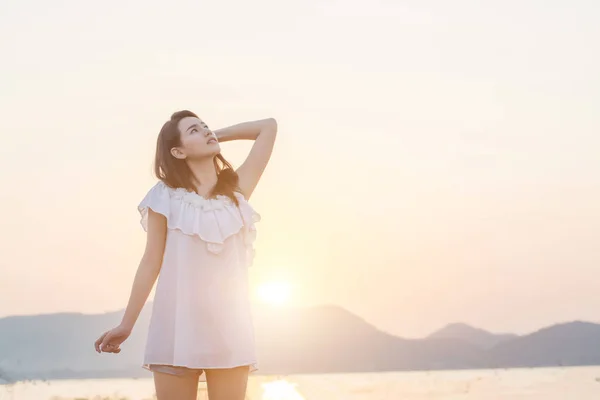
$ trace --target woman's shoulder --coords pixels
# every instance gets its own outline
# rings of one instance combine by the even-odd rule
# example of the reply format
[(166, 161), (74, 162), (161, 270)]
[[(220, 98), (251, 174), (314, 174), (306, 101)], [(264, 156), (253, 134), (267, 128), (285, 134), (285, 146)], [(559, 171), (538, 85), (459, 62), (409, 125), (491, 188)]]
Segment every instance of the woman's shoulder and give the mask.
[(146, 194), (147, 194), (164, 191), (165, 192), (172, 190), (173, 189), (166, 184), (166, 183), (161, 180), (157, 180), (155, 183), (148, 187), (147, 191), (146, 189)]
[(161, 199), (165, 200), (171, 197), (171, 193), (174, 189), (170, 187), (167, 184), (160, 180), (152, 185), (146, 192), (143, 198), (142, 203), (147, 202), (153, 200)]
[(156, 213), (161, 214), (168, 219), (170, 214), (170, 189), (163, 181), (159, 181), (150, 188), (138, 205), (138, 210), (141, 216), (141, 223), (144, 229), (147, 230), (148, 212), (150, 209)]

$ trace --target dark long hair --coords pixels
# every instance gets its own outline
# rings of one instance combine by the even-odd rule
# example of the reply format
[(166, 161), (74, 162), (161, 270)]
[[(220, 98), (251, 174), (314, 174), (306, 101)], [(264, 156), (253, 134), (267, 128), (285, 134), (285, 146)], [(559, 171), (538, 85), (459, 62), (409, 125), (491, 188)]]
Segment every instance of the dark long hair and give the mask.
[[(197, 193), (193, 175), (185, 160), (174, 157), (171, 153), (171, 149), (181, 145), (180, 134), (178, 124), (183, 118), (190, 117), (198, 118), (196, 114), (188, 110), (184, 110), (173, 113), (169, 121), (164, 124), (158, 136), (156, 149), (154, 170), (156, 177), (172, 188), (183, 188)], [(228, 197), (238, 206), (238, 201), (233, 192), (239, 191), (238, 176), (232, 166), (221, 154), (217, 154), (213, 160), (217, 174), (218, 179), (216, 184), (210, 193), (210, 198), (219, 195), (224, 195)]]

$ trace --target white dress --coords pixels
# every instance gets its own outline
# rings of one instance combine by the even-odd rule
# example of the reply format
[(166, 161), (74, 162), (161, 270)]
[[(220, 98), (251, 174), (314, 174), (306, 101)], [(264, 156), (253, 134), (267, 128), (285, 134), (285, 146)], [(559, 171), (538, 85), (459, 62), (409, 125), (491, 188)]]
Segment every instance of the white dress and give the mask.
[[(174, 189), (160, 181), (151, 189), (138, 206), (143, 228), (147, 230), (148, 209), (166, 216), (168, 226), (164, 256), (157, 284), (147, 339), (143, 367), (148, 369), (151, 364), (178, 366), (201, 369), (226, 368), (249, 365), (251, 372), (257, 370), (257, 361), (248, 283), (248, 270), (254, 255), (253, 245), (256, 235), (255, 223), (261, 219), (240, 193), (235, 193), (239, 207), (227, 196), (208, 199), (182, 188)], [(203, 372), (199, 380), (206, 380)]]

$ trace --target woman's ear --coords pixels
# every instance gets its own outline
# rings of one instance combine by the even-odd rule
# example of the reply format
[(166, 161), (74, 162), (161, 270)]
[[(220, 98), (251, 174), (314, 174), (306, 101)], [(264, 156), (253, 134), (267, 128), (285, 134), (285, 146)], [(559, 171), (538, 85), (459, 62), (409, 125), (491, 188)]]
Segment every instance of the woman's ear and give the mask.
[(186, 156), (179, 148), (175, 147), (171, 148), (170, 152), (172, 156), (178, 159), (185, 159), (186, 157)]

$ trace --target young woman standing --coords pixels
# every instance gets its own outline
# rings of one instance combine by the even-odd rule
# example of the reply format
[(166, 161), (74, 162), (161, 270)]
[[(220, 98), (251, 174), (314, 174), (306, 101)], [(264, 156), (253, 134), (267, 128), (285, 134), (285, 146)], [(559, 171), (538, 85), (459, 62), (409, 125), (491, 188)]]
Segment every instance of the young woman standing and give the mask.
[[(155, 173), (159, 181), (149, 191), (138, 206), (142, 225), (147, 233), (146, 247), (136, 274), (127, 307), (120, 325), (102, 334), (95, 343), (96, 352), (119, 353), (121, 344), (128, 338), (153, 286), (158, 278), (143, 365), (153, 373), (158, 400), (196, 400), (199, 381), (207, 381), (209, 400), (244, 400), (249, 372), (256, 370), (257, 362), (248, 286), (248, 269), (253, 257), (253, 244), (256, 233), (255, 224), (260, 218), (248, 202), (271, 156), (277, 132), (277, 125), (274, 118), (248, 122), (213, 131), (195, 114), (189, 111), (178, 111), (164, 124), (158, 136), (155, 161)], [(240, 139), (255, 140), (251, 151), (241, 166), (235, 171), (221, 154), (220, 142)]]

